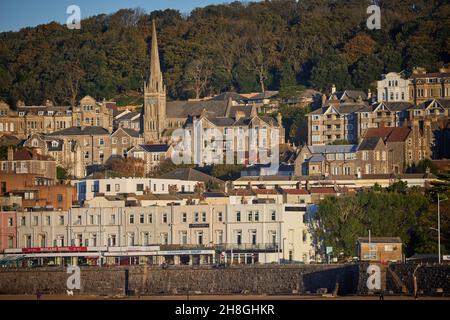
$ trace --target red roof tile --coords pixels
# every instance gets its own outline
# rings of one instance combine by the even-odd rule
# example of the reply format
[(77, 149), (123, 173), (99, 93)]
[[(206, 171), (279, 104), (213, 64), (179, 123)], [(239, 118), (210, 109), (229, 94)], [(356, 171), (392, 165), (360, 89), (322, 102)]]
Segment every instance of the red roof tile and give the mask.
[(336, 193), (336, 192), (333, 187), (314, 187), (310, 189), (310, 193), (316, 193), (329, 194)]
[(253, 189), (253, 191), (257, 194), (274, 195), (278, 194), (278, 192), (274, 189)]
[(49, 156), (41, 155), (37, 153), (33, 150), (27, 149), (24, 148), (24, 149), (19, 150), (14, 153), (14, 160), (23, 160), (21, 161), (28, 160), (50, 160), (50, 158)]
[(295, 194), (299, 195), (301, 194), (306, 195), (310, 193), (307, 190), (303, 189), (283, 189), (283, 193), (284, 192), (287, 194), (292, 194), (296, 195)]

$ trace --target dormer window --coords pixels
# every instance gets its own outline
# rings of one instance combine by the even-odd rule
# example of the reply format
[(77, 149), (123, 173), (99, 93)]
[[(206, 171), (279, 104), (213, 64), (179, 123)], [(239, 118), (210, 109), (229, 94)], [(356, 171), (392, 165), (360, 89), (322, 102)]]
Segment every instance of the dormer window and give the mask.
[(45, 115), (44, 114), (44, 111), (38, 111), (38, 115), (41, 116)]
[(19, 111), (19, 116), (25, 116), (25, 112), (21, 111), (20, 113)]
[(52, 143), (52, 147), (58, 147), (58, 142), (56, 141), (52, 141), (51, 145)]
[(48, 111), (48, 113), (47, 111), (48, 115), (52, 116), (54, 113), (53, 111)]

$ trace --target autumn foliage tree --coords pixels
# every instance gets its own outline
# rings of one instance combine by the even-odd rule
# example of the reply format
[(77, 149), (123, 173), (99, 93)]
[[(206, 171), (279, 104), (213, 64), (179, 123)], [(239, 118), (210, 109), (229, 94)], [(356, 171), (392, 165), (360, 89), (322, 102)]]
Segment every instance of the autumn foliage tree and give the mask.
[(115, 159), (111, 161), (109, 165), (111, 170), (119, 177), (145, 177), (145, 166), (146, 164), (144, 160), (138, 158), (130, 157), (126, 157), (128, 158)]

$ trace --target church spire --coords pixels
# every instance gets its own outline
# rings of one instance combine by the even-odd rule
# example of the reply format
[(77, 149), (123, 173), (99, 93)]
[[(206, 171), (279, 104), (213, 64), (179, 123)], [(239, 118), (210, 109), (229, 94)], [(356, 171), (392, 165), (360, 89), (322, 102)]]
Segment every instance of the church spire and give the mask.
[(151, 58), (150, 73), (147, 85), (148, 92), (164, 92), (165, 90), (163, 83), (162, 73), (161, 72), (159, 55), (158, 50), (158, 45), (156, 32), (155, 20), (152, 21), (152, 33), (151, 54)]

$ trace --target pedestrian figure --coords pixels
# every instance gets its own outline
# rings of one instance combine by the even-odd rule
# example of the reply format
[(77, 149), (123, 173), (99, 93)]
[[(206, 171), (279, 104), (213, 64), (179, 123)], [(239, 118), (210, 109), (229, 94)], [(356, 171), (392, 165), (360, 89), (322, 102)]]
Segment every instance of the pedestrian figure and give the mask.
[(36, 296), (37, 300), (41, 300), (41, 297), (42, 295), (39, 289), (37, 289), (36, 292)]
[(384, 300), (384, 291), (382, 290), (380, 290), (380, 293), (379, 300)]

